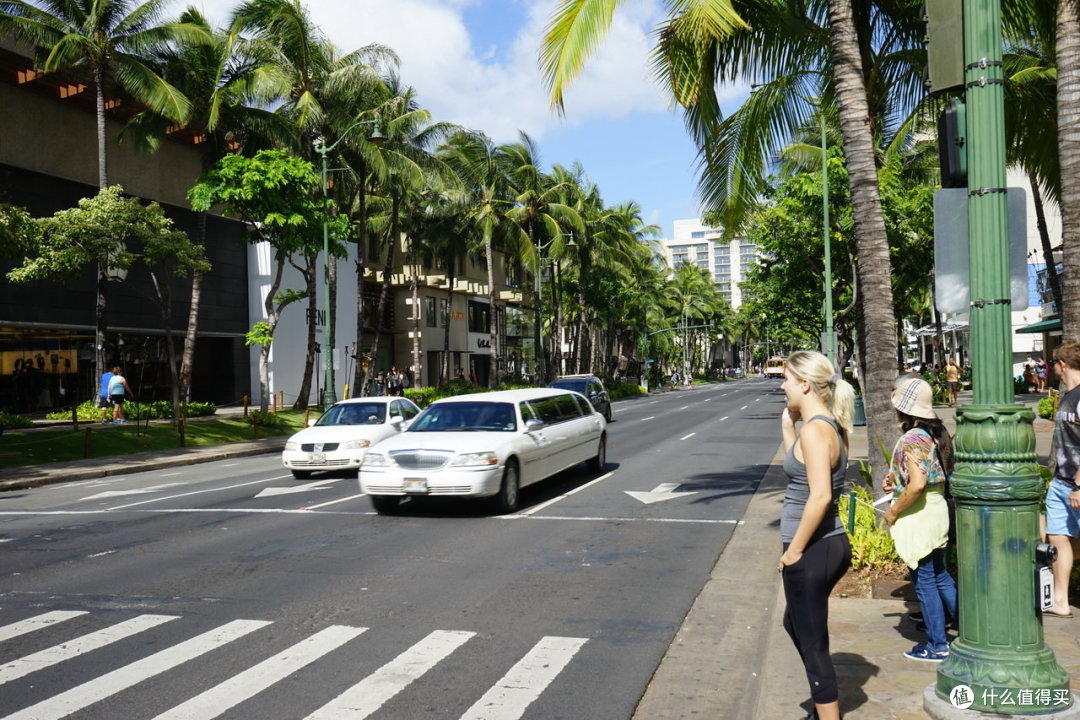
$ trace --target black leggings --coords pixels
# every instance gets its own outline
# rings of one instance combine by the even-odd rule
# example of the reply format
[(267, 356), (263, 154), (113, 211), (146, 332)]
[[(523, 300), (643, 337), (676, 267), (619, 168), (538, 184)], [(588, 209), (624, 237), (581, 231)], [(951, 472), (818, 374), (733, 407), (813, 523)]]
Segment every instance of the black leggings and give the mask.
[(783, 620), (784, 627), (791, 638), (803, 662), (814, 703), (825, 704), (839, 700), (836, 673), (830, 656), (828, 626), (828, 599), (832, 590), (851, 565), (851, 550), (846, 532), (812, 542), (806, 549), (800, 561), (784, 568), (782, 575), (787, 605)]

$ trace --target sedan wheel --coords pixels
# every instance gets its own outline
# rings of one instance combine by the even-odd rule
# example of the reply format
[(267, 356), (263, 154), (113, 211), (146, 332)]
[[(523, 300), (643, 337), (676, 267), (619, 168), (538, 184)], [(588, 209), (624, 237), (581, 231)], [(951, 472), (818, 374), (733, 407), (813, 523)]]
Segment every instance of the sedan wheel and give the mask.
[(599, 442), (597, 455), (588, 461), (588, 467), (592, 470), (599, 473), (604, 471), (606, 464), (606, 435), (602, 435)]
[(519, 494), (519, 482), (518, 467), (514, 461), (509, 461), (506, 466), (499, 492), (493, 499), (493, 505), (496, 512), (502, 514), (514, 512), (518, 508)]
[(311, 471), (291, 470), (294, 479), (300, 480), (309, 479), (313, 473)]
[(611, 423), (613, 416), (611, 408), (609, 403), (606, 409), (605, 415), (604, 415), (606, 422)]

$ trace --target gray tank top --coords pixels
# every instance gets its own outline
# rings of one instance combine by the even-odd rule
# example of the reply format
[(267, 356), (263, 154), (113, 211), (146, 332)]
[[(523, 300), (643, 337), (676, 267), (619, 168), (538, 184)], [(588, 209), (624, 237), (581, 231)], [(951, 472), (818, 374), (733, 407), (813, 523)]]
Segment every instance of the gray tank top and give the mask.
[[(794, 454), (795, 442), (784, 458), (784, 470), (789, 479), (783, 504), (780, 526), (782, 543), (788, 543), (793, 540), (810, 494), (805, 464), (797, 459)], [(811, 537), (810, 542), (845, 532), (837, 512), (837, 501), (843, 490), (847, 465), (847, 452), (843, 434), (837, 421), (824, 415), (816, 415), (806, 422), (812, 422), (820, 419), (830, 424), (838, 435), (840, 451), (838, 459), (832, 470), (832, 500), (820, 524)]]

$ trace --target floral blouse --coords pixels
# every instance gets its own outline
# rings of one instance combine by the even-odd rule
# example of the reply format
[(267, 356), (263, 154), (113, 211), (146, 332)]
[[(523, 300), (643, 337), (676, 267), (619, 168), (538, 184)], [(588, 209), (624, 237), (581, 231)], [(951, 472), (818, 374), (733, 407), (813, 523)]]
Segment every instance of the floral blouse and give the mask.
[(890, 467), (896, 486), (895, 494), (899, 495), (902, 487), (908, 484), (908, 459), (914, 460), (926, 475), (926, 482), (928, 486), (943, 484), (947, 481), (947, 475), (942, 465), (942, 461), (948, 463), (949, 457), (939, 459), (934, 438), (924, 428), (913, 428), (899, 438), (893, 451)]

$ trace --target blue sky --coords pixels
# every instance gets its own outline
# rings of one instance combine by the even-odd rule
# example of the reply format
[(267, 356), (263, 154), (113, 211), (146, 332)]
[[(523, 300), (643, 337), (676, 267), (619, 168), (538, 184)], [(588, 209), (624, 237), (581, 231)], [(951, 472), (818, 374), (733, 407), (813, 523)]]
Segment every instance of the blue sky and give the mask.
[[(662, 237), (670, 237), (674, 219), (697, 217), (695, 150), (685, 131), (680, 115), (672, 110), (648, 73), (648, 58), (653, 29), (664, 14), (660, 0), (630, 0), (621, 5), (607, 39), (567, 94), (565, 118), (552, 113), (537, 68), (539, 41), (558, 0), (304, 0), (312, 17), (334, 43), (347, 51), (374, 42), (392, 47), (400, 55), (402, 80), (416, 88), (422, 105), (431, 111), (435, 120), (452, 122), (487, 133), (495, 142), (516, 141), (518, 130), (526, 131), (537, 143), (544, 165), (581, 163), (609, 205), (635, 199), (640, 204), (645, 221), (659, 225)], [(200, 0), (208, 15), (222, 21), (233, 3), (216, 0)], [(731, 111), (746, 94), (746, 88), (732, 88), (723, 94)]]

